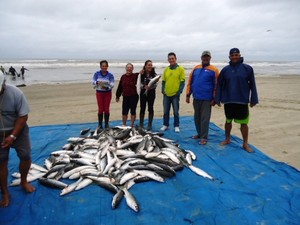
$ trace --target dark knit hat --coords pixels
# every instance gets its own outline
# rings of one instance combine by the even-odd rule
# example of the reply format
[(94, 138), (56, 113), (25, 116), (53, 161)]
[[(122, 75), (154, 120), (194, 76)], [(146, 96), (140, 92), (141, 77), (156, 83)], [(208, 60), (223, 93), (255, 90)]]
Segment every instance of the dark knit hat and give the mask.
[(230, 48), (229, 55), (237, 53), (239, 54), (240, 52), (241, 51), (237, 48), (232, 48), (231, 50)]

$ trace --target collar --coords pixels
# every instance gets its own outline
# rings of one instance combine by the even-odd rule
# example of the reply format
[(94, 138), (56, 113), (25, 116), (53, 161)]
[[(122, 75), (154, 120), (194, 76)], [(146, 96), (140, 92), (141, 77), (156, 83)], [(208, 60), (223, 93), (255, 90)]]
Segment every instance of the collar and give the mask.
[(102, 70), (100, 70), (100, 74), (103, 76), (109, 75), (108, 74), (108, 70), (105, 75), (104, 73), (103, 75)]
[(171, 70), (175, 69), (180, 65), (177, 64), (173, 66), (169, 65), (171, 66), (169, 66)]

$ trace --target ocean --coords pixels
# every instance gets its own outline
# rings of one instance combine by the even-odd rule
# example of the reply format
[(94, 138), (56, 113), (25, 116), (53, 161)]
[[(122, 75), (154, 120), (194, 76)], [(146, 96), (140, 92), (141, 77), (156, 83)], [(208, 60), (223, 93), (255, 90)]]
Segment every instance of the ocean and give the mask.
[[(99, 70), (99, 60), (94, 60), (50, 59), (35, 59), (31, 60), (25, 59), (27, 60), (0, 60), (0, 64), (4, 67), (6, 71), (12, 66), (19, 72), (22, 66), (23, 66), (30, 71), (25, 71), (25, 79), (23, 80), (19, 77), (14, 81), (10, 75), (6, 75), (7, 82), (15, 85), (26, 84), (24, 85), (40, 84), (44, 83), (49, 84), (74, 83), (85, 82), (90, 82), (94, 73)], [(253, 68), (256, 76), (273, 76), (296, 75), (300, 75), (300, 62), (298, 61), (281, 62), (257, 61), (245, 61), (245, 63), (250, 64)], [(114, 74), (116, 80), (118, 80), (125, 71), (125, 65), (129, 62), (133, 64), (135, 72), (139, 72), (142, 68), (144, 64), (144, 61), (138, 60), (108, 60), (109, 64), (109, 71)], [(201, 63), (197, 60), (181, 61), (178, 60), (178, 64), (182, 65), (186, 71), (186, 75), (187, 77), (195, 65)], [(169, 65), (167, 61), (158, 61), (152, 60), (157, 74), (162, 74), (164, 68)], [(228, 65), (228, 61), (212, 61), (211, 63), (221, 70), (224, 66)]]

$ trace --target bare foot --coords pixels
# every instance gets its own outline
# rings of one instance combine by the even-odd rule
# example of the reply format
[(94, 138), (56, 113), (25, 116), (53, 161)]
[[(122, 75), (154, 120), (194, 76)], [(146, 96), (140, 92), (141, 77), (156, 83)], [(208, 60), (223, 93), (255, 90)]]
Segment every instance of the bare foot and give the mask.
[(10, 201), (9, 193), (5, 194), (2, 193), (2, 200), (0, 202), (0, 207), (7, 207), (9, 205)]
[(27, 182), (23, 184), (22, 185), (23, 188), (27, 193), (31, 193), (35, 191), (35, 187), (30, 184)]
[(201, 145), (206, 145), (207, 144), (207, 140), (202, 140), (198, 143)]
[(251, 147), (247, 144), (243, 144), (243, 149), (249, 153), (253, 153), (254, 152)]
[(223, 146), (229, 144), (230, 144), (231, 141), (229, 140), (225, 140), (221, 142), (220, 145)]

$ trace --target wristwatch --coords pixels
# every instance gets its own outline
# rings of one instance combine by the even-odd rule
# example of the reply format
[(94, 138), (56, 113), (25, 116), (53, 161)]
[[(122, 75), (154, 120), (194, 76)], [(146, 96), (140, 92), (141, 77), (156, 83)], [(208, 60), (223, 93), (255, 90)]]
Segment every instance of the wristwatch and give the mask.
[(16, 136), (15, 136), (12, 134), (10, 134), (9, 137), (10, 137), (14, 140), (16, 140)]

